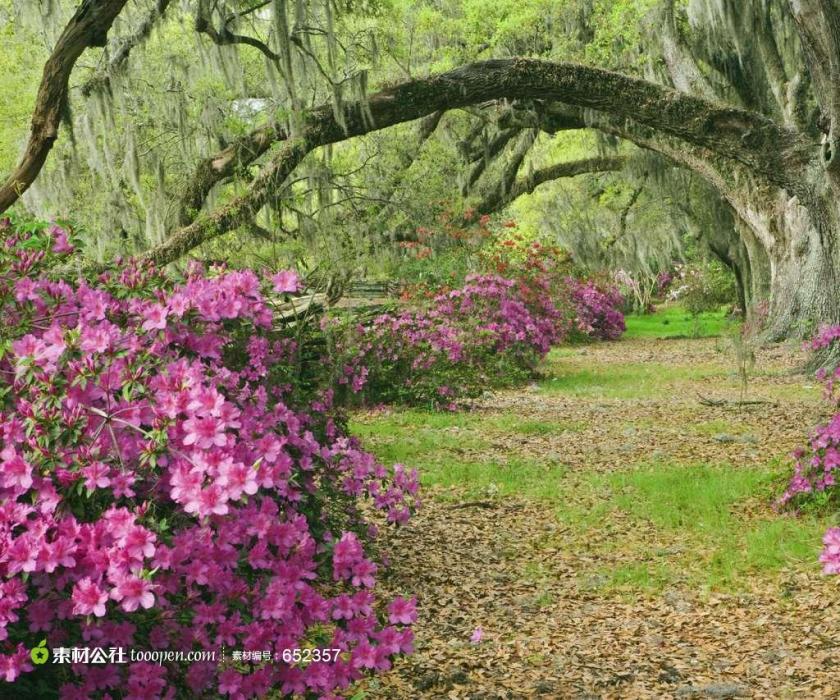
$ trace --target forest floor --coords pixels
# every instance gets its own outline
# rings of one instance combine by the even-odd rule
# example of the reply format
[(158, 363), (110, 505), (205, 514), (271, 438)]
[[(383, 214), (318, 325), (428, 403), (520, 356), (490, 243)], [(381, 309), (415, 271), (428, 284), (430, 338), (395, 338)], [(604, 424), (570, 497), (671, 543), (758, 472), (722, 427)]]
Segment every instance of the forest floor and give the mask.
[(382, 548), (394, 557), (383, 583), (391, 593), (417, 595), (416, 653), (398, 662), (393, 671), (361, 686), (358, 698), (615, 698), (840, 697), (836, 660), (840, 643), (839, 579), (821, 576), (817, 560), (822, 532), (830, 522), (823, 514), (780, 514), (772, 508), (790, 470), (790, 453), (825, 414), (818, 384), (795, 369), (804, 359), (797, 349), (779, 346), (760, 351), (748, 385), (747, 399), (768, 401), (743, 407), (702, 405), (697, 396), (737, 401), (741, 393), (732, 341), (725, 336), (694, 339), (656, 338), (685, 329), (655, 317), (631, 321), (627, 339), (617, 342), (556, 349), (548, 358), (540, 380), (529, 386), (484, 397), (470, 411), (448, 414), (393, 410), (356, 415), (352, 429), (383, 459), (420, 468), (426, 502), (408, 526), (383, 537)]

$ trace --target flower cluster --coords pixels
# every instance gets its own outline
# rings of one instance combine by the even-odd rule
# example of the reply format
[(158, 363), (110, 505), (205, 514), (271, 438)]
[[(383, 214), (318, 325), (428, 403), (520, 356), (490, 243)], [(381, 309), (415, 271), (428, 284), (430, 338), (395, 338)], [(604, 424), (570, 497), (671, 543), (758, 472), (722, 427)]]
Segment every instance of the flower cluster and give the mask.
[[(0, 223), (4, 237), (0, 254), (0, 308), (5, 322), (0, 333), (0, 677), (17, 685), (12, 694), (26, 698), (44, 687), (60, 687), (63, 697), (260, 697), (270, 692), (328, 697), (369, 671), (389, 668), (394, 656), (411, 651), (414, 604), (402, 599), (383, 601), (375, 594), (377, 566), (365, 550), (363, 534), (373, 527), (360, 516), (360, 499), (369, 499), (391, 523), (404, 523), (417, 503), (417, 474), (400, 467), (387, 470), (336, 427), (328, 391), (307, 407), (294, 404), (287, 386), (276, 381), (290, 361), (290, 341), (273, 328), (272, 303), (264, 288), (283, 294), (299, 287), (294, 272), (281, 273), (265, 283), (253, 271), (193, 270), (177, 285), (151, 266), (130, 261), (92, 281), (52, 281), (49, 268), (72, 250), (72, 237), (60, 226), (16, 228), (7, 220)], [(315, 645), (343, 651), (337, 658), (306, 663), (227, 663), (31, 666), (27, 649), (39, 637), (51, 646), (130, 646), (141, 649), (271, 649), (279, 660), (283, 651)]]
[(726, 304), (732, 305), (737, 299), (735, 279), (731, 272), (719, 262), (715, 260), (708, 260), (685, 265), (676, 265), (667, 298), (672, 301), (680, 301), (689, 312), (694, 315), (708, 311), (713, 311)]
[(334, 363), (343, 369), (337, 383), (374, 401), (397, 401), (454, 407), (457, 398), (474, 394), (489, 386), (532, 372), (540, 358), (562, 339), (566, 325), (564, 316), (543, 289), (496, 275), (469, 275), (463, 287), (439, 293), (426, 303), (379, 316), (366, 326), (354, 325), (346, 330), (338, 345), (339, 362)]

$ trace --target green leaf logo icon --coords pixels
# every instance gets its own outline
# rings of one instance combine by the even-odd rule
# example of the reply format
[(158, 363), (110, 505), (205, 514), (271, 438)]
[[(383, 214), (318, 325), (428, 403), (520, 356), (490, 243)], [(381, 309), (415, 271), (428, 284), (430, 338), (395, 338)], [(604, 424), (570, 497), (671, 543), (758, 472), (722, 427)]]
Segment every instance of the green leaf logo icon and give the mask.
[(37, 646), (31, 649), (30, 654), (33, 664), (38, 665), (44, 664), (48, 661), (49, 655), (49, 651), (46, 647), (46, 639), (43, 639)]

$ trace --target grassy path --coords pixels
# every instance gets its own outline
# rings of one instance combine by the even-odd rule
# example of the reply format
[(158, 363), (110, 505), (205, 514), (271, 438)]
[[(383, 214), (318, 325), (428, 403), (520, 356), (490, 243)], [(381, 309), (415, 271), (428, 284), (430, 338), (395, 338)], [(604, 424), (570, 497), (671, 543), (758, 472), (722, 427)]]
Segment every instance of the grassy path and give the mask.
[[(388, 536), (387, 550), (400, 553), (384, 583), (396, 592), (415, 592), (420, 604), (416, 654), (366, 688), (365, 698), (565, 698), (840, 697), (836, 658), (840, 642), (837, 580), (820, 577), (816, 559), (825, 517), (779, 515), (771, 507), (789, 468), (788, 455), (820, 416), (819, 389), (803, 376), (789, 372), (800, 359), (782, 347), (760, 353), (748, 396), (773, 402), (742, 409), (703, 406), (696, 397), (738, 398), (739, 388), (732, 349), (724, 338), (658, 340), (657, 335), (685, 332), (677, 317), (672, 325), (654, 317), (633, 325), (622, 342), (556, 350), (548, 358), (542, 379), (529, 387), (485, 397), (469, 412), (447, 415), (404, 410), (358, 415), (352, 428), (381, 459), (420, 467), (426, 489), (426, 506), (408, 528)], [(483, 636), (477, 645), (469, 640), (479, 626)], [(720, 330), (711, 318), (707, 331)]]

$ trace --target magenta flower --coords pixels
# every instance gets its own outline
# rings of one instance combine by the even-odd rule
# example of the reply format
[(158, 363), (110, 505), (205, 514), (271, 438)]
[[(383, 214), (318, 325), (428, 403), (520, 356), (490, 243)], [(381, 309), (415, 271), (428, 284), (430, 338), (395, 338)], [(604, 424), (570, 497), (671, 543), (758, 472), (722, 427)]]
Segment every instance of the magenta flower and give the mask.
[(108, 594), (96, 583), (86, 576), (75, 583), (71, 599), (74, 604), (71, 612), (76, 615), (89, 615), (93, 614), (97, 617), (103, 617), (106, 613), (106, 608), (105, 604), (108, 599)]
[(275, 292), (282, 293), (295, 293), (301, 289), (301, 283), (297, 273), (292, 270), (285, 270), (277, 273), (269, 278), (272, 283), (272, 287)]
[(155, 544), (156, 538), (155, 534), (143, 527), (139, 526), (131, 526), (123, 537), (119, 541), (120, 545), (129, 556), (133, 558), (141, 561), (145, 558), (150, 558), (154, 556), (156, 549)]
[(50, 232), (53, 237), (53, 241), (52, 252), (56, 254), (64, 254), (71, 253), (76, 249), (69, 242), (67, 233), (63, 228), (54, 225), (50, 228)]
[(388, 606), (389, 621), (393, 624), (398, 624), (409, 625), (417, 621), (416, 602), (416, 598), (408, 599), (400, 597), (396, 597)]
[(231, 460), (227, 460), (219, 467), (219, 476), (216, 482), (218, 485), (224, 487), (231, 499), (235, 500), (240, 498), (243, 494), (252, 495), (256, 493), (258, 489), (255, 470), (241, 463), (235, 463)]
[(145, 609), (151, 608), (154, 604), (155, 598), (152, 592), (153, 587), (150, 581), (138, 577), (133, 575), (125, 575), (111, 591), (110, 596), (113, 600), (120, 602), (121, 608), (127, 612), (132, 612), (136, 610), (141, 606)]
[(224, 447), (227, 442), (225, 434), (225, 425), (219, 418), (212, 416), (204, 416), (206, 417), (191, 418), (187, 419), (183, 425), (185, 433), (183, 444), (188, 446), (193, 445), (202, 449), (207, 449), (213, 447)]
[(0, 455), (5, 458), (0, 464), (0, 476), (4, 487), (18, 491), (22, 493), (26, 491), (33, 485), (32, 472), (32, 467), (19, 455), (9, 448), (6, 448)]
[(823, 566), (823, 572), (827, 574), (840, 574), (840, 528), (835, 527), (826, 531), (823, 540), (824, 547), (819, 559)]
[[(265, 696), (273, 690), (328, 698), (366, 673), (389, 669), (395, 656), (411, 652), (411, 601), (400, 600), (389, 612), (402, 623), (388, 624), (376, 614), (385, 604), (375, 586), (378, 569), (362, 536), (344, 532), (339, 508), (352, 514), (360, 532), (376, 535), (357, 504), (362, 497), (394, 522), (403, 522), (417, 504), (417, 475), (401, 467), (389, 471), (341, 430), (333, 387), (296, 385), (297, 340), (276, 325), (260, 279), (252, 272), (214, 268), (209, 276), (192, 264), (180, 285), (146, 263), (128, 259), (90, 283), (50, 279), (45, 270), (58, 256), (16, 247), (31, 234), (14, 230), (0, 249), (0, 314), (11, 320), (12, 348), (0, 377), (0, 637), (0, 680), (13, 681), (32, 670), (28, 651), (10, 641), (46, 631), (51, 645), (174, 649), (226, 647), (273, 652), (305, 646), (324, 625), (334, 623), (330, 647), (345, 650), (338, 660), (299, 666), (260, 662), (235, 670), (200, 661), (182, 668), (176, 664), (70, 665), (59, 693), (69, 698), (117, 692), (128, 697), (171, 697), (186, 688), (191, 695)], [(347, 383), (364, 377), (367, 366), (354, 363)], [(295, 275), (277, 281), (280, 289), (301, 288)], [(440, 345), (450, 347), (458, 340), (441, 334)]]
[(144, 319), (141, 328), (146, 331), (163, 330), (167, 325), (167, 318), (168, 310), (163, 304), (151, 304), (144, 310), (142, 315)]
[(104, 488), (110, 485), (110, 477), (109, 479), (110, 468), (102, 462), (97, 461), (86, 466), (81, 469), (81, 473), (84, 478), (84, 485), (89, 491), (93, 491), (99, 488)]

